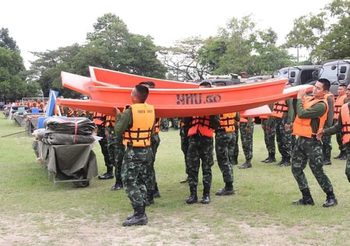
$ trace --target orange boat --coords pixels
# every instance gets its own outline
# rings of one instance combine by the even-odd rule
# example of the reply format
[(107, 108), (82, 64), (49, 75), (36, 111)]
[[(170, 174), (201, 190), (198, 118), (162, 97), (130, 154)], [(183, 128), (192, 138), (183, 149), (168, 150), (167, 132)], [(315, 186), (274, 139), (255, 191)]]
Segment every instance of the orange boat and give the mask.
[[(160, 117), (178, 117), (200, 115), (216, 114), (241, 111), (254, 108), (296, 95), (300, 87), (294, 87), (283, 90), (287, 79), (281, 79), (279, 80), (273, 80), (242, 85), (212, 88), (178, 89), (151, 89), (147, 102), (155, 106), (156, 110), (156, 115)], [(131, 103), (130, 99), (130, 95), (132, 88), (119, 88), (106, 84), (102, 85), (98, 85), (85, 77), (76, 76), (72, 76), (69, 84), (75, 84), (74, 81), (81, 86), (75, 86), (74, 90), (88, 92), (91, 100), (58, 99), (58, 104), (65, 105), (70, 107), (99, 112), (114, 115), (114, 107), (122, 108), (126, 105)]]
[(102, 82), (122, 87), (133, 87), (141, 82), (150, 81), (155, 82), (155, 88), (167, 88), (171, 89), (180, 88), (198, 88), (198, 84), (194, 83), (174, 81), (161, 79), (142, 76), (126, 73), (111, 70), (100, 68), (89, 66), (90, 75), (92, 80), (98, 82)]

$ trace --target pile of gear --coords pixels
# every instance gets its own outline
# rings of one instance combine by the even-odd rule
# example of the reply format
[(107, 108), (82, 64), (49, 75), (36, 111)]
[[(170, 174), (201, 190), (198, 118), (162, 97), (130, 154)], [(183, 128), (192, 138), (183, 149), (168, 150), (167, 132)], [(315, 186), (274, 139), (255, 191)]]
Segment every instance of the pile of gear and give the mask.
[(95, 124), (87, 118), (81, 117), (72, 118), (62, 117), (51, 117), (45, 121), (45, 129), (40, 129), (35, 132), (35, 136), (36, 136), (38, 140), (51, 145), (59, 145), (82, 144), (87, 144), (92, 143), (96, 140), (92, 134), (95, 128)]

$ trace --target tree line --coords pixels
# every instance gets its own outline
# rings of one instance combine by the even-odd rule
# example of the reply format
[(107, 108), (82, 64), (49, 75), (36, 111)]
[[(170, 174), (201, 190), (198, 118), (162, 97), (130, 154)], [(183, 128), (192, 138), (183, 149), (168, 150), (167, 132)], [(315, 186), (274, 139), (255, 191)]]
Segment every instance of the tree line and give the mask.
[[(0, 101), (12, 101), (27, 96), (34, 96), (41, 90), (46, 97), (51, 89), (57, 89), (65, 97), (79, 97), (76, 93), (61, 87), (60, 71), (65, 71), (89, 77), (88, 65), (151, 77), (173, 79), (181, 81), (202, 79), (208, 74), (237, 74), (243, 71), (249, 74), (269, 74), (282, 67), (303, 64), (315, 64), (332, 59), (350, 58), (350, 0), (334, 0), (318, 12), (297, 18), (283, 45), (277, 45), (278, 34), (270, 28), (266, 30), (260, 30), (250, 15), (239, 18), (232, 17), (227, 24), (219, 29), (216, 35), (205, 39), (198, 37), (191, 37), (178, 41), (172, 47), (162, 47), (155, 44), (152, 37), (131, 33), (122, 19), (112, 13), (108, 13), (98, 18), (91, 32), (87, 33), (85, 44), (74, 44), (53, 50), (47, 50), (43, 52), (32, 52), (36, 58), (31, 64), (30, 70), (25, 69), (19, 48), (14, 39), (10, 36), (7, 28), (0, 28)], [(300, 49), (308, 49), (309, 57), (301, 62), (287, 52), (289, 48)]]

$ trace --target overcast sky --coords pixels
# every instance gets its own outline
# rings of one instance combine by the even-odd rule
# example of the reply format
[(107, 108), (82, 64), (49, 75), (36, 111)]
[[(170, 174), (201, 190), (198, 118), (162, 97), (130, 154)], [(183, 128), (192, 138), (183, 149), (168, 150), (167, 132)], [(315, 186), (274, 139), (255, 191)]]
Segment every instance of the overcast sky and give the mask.
[(251, 14), (254, 21), (258, 23), (258, 28), (263, 29), (271, 28), (278, 34), (279, 44), (283, 42), (286, 35), (292, 28), (294, 19), (310, 13), (317, 13), (331, 0), (295, 0), (291, 1), (281, 0), (217, 0), (213, 1), (201, 0), (179, 0), (173, 1), (157, 0), (44, 0), (6, 0), (1, 2), (0, 9), (0, 27), (8, 28), (11, 36), (15, 39), (28, 66), (28, 61), (34, 58), (30, 56), (29, 51), (41, 51), (50, 50), (76, 43), (84, 43), (87, 32), (91, 32), (98, 17), (110, 12), (120, 17), (128, 27), (129, 31), (133, 33), (153, 36), (155, 45), (170, 45), (179, 40), (192, 36), (200, 36), (204, 38), (215, 35), (219, 27), (225, 27), (226, 23), (233, 17), (239, 18)]

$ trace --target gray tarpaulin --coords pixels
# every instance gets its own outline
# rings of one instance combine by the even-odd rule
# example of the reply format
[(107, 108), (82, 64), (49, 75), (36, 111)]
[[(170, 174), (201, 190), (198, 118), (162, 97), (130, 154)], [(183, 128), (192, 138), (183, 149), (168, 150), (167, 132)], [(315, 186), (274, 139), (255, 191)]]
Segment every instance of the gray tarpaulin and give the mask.
[(49, 145), (39, 141), (38, 146), (39, 154), (42, 159), (47, 165), (48, 171), (54, 174), (56, 178), (61, 180), (78, 179), (90, 179), (98, 174), (96, 158), (95, 154), (92, 150), (92, 144), (59, 145)]

